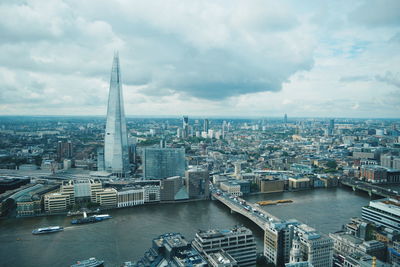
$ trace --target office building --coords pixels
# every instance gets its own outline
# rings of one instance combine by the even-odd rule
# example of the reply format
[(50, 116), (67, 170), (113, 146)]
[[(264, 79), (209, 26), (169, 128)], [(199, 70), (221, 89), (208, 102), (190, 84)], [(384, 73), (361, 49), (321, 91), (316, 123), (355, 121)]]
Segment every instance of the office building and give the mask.
[(144, 204), (144, 191), (145, 191), (143, 187), (130, 187), (128, 188), (124, 188), (120, 190), (118, 190), (117, 195), (117, 208), (133, 206)]
[[(266, 225), (264, 240), (264, 256), (271, 262), (277, 266), (281, 266), (292, 261), (307, 262), (315, 267), (331, 267), (333, 262), (333, 240), (327, 236), (317, 232), (316, 230), (295, 220), (291, 220), (287, 221), (272, 221)], [(299, 245), (301, 253), (299, 253), (299, 250), (293, 249), (294, 245)]]
[(208, 266), (205, 260), (190, 244), (181, 234), (177, 233), (166, 233), (159, 236), (152, 241), (152, 247), (145, 252), (143, 257), (138, 260), (139, 261), (126, 263), (125, 266), (137, 267), (150, 266), (166, 266), (185, 267), (189, 266), (194, 267), (204, 267)]
[(116, 190), (113, 188), (105, 188), (107, 189), (103, 189), (100, 191), (96, 192), (96, 203), (98, 203), (101, 207), (106, 208), (112, 208), (117, 207), (117, 190)]
[(228, 253), (224, 251), (220, 251), (214, 253), (206, 254), (206, 258), (209, 264), (209, 266), (214, 267), (237, 267), (238, 265), (236, 260)]
[(300, 224), (302, 225), (296, 226), (295, 231), (298, 235), (302, 244), (303, 260), (305, 260), (312, 264), (315, 267), (331, 267), (333, 263), (333, 240), (327, 236), (317, 232), (316, 230), (304, 224)]
[(122, 87), (119, 60), (118, 54), (115, 54), (112, 67), (111, 74), (109, 95), (108, 102), (107, 116), (105, 136), (104, 147), (104, 164), (105, 170), (118, 176), (126, 176), (129, 172), (128, 136), (127, 133), (126, 122), (124, 110)]
[(145, 203), (152, 202), (156, 202), (160, 201), (160, 186), (158, 185), (147, 185), (145, 186), (144, 187), (144, 201)]
[(218, 252), (222, 250), (232, 256), (237, 262), (238, 266), (256, 266), (256, 246), (252, 232), (248, 229), (244, 227), (238, 227), (228, 230), (218, 230), (214, 229), (205, 231), (200, 231), (196, 233), (195, 238), (192, 243), (192, 246), (203, 255)]
[(196, 166), (197, 167), (192, 167), (192, 168), (185, 172), (185, 180), (186, 188), (190, 199), (191, 198), (209, 198), (209, 172), (206, 170)]
[(400, 227), (399, 223), (400, 219), (400, 201), (394, 199), (388, 198), (377, 200), (371, 200), (369, 206), (362, 207), (362, 218), (375, 224), (378, 226), (388, 227), (389, 229), (400, 231)]
[(374, 257), (363, 253), (357, 252), (352, 254), (351, 254), (345, 258), (343, 265), (343, 267), (372, 267), (370, 266), (377, 267), (393, 267), (391, 264), (385, 263), (378, 260)]
[(145, 148), (143, 151), (143, 175), (144, 179), (163, 179), (168, 177), (177, 176), (183, 176), (185, 171), (185, 148)]
[(231, 181), (225, 181), (220, 183), (220, 189), (225, 192), (233, 196), (242, 196), (243, 194), (241, 191), (241, 186), (235, 181)]
[(45, 212), (50, 213), (65, 212), (70, 202), (69, 197), (68, 195), (64, 195), (60, 193), (48, 193), (50, 194), (45, 194), (44, 199), (44, 206)]
[(104, 159), (104, 147), (98, 147), (97, 150), (97, 170), (99, 171), (103, 171), (105, 170)]
[(58, 162), (62, 162), (65, 159), (71, 159), (73, 156), (73, 151), (72, 142), (70, 141), (58, 141), (57, 146), (57, 160)]
[(183, 123), (182, 132), (182, 138), (188, 138), (190, 134), (189, 129), (189, 121), (188, 116), (183, 116), (182, 123)]
[(203, 132), (206, 132), (207, 133), (209, 129), (209, 120), (208, 119), (204, 119), (203, 126)]
[(96, 192), (102, 191), (102, 184), (100, 181), (91, 179), (78, 179), (80, 180), (75, 180), (63, 181), (60, 187), (60, 193), (64, 195), (69, 195), (69, 205), (73, 205), (76, 202), (96, 202)]
[[(160, 200), (162, 201), (166, 201), (181, 200), (181, 195), (185, 193), (181, 192), (183, 189), (186, 193), (186, 189), (183, 186), (183, 180), (181, 176), (173, 176), (175, 177), (171, 177), (161, 180), (160, 195)], [(188, 197), (187, 193), (185, 194), (186, 198), (185, 199), (189, 198)]]
[(301, 224), (295, 220), (291, 220), (289, 221), (272, 221), (266, 225), (264, 232), (264, 255), (268, 261), (273, 263), (277, 266), (282, 266), (290, 261), (290, 250), (292, 242), (292, 238), (294, 233), (294, 229), (292, 226)]

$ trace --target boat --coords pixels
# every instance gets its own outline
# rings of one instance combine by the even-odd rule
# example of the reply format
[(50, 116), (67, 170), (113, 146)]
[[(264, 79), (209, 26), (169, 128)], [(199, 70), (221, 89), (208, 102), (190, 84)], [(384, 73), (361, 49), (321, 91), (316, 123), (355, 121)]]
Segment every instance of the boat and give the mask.
[(51, 226), (49, 227), (39, 228), (32, 231), (32, 234), (36, 234), (34, 235), (40, 234), (44, 234), (57, 232), (65, 230), (63, 229), (65, 228), (58, 226)]
[(274, 205), (282, 203), (290, 203), (294, 201), (290, 199), (282, 199), (284, 200), (280, 200), (272, 201), (273, 200), (265, 201), (260, 201), (256, 203), (261, 206), (270, 205)]
[(70, 266), (72, 267), (91, 267), (104, 266), (104, 261), (102, 260), (97, 260), (97, 259), (93, 257), (85, 260), (79, 261), (78, 261), (74, 264)]
[(71, 221), (71, 224), (81, 224), (92, 223), (99, 222), (105, 220), (110, 219), (113, 217), (108, 214), (105, 214), (95, 215), (87, 217), (86, 213), (84, 211), (84, 216), (83, 218), (75, 219)]

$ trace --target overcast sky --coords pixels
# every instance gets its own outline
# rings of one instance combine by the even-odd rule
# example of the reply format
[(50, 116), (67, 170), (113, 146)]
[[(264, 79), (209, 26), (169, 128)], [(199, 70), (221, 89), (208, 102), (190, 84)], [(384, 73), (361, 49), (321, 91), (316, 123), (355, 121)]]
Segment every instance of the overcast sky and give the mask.
[(0, 0), (0, 115), (105, 115), (113, 53), (119, 50), (126, 115), (263, 116), (282, 116), (339, 117), (400, 117), (400, 0), (352, 1), (294, 1), (176, 0), (121, 1), (103, 0), (52, 0), (34, 1)]

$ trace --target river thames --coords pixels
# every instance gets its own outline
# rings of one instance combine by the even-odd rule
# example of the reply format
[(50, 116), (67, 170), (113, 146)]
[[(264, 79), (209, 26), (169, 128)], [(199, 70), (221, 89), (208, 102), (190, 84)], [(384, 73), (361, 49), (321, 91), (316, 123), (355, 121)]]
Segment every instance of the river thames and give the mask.
[[(69, 266), (78, 260), (94, 257), (105, 260), (105, 266), (120, 266), (123, 262), (138, 259), (151, 245), (151, 240), (161, 234), (167, 232), (180, 232), (190, 241), (198, 229), (219, 228), (230, 228), (235, 225), (243, 225), (251, 229), (256, 239), (258, 251), (262, 251), (263, 231), (255, 224), (238, 214), (231, 214), (229, 209), (217, 201), (200, 201), (187, 203), (147, 205), (108, 211), (113, 219), (94, 224), (73, 226), (70, 223), (71, 217), (61, 216), (55, 216), (13, 219), (0, 219), (0, 266)], [(338, 187), (337, 189), (319, 189), (311, 191), (290, 192), (254, 195), (245, 198), (249, 201), (254, 202), (262, 200), (293, 199), (293, 203), (283, 204), (263, 207), (265, 210), (282, 219), (294, 218), (306, 223), (324, 233), (337, 231), (352, 217), (361, 215), (361, 207), (368, 204), (370, 200), (367, 194), (360, 193)], [(52, 225), (59, 225), (65, 227), (64, 232), (36, 236), (31, 234), (32, 229)]]

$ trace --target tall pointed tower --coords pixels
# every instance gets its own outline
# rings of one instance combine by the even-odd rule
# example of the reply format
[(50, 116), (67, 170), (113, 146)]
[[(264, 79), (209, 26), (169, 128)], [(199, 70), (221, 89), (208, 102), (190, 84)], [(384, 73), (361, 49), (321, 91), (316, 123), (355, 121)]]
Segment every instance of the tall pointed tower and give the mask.
[(128, 143), (126, 123), (123, 101), (122, 86), (118, 53), (117, 52), (114, 56), (111, 74), (109, 94), (106, 126), (104, 152), (104, 164), (105, 170), (119, 176), (126, 176), (129, 172), (129, 164)]

